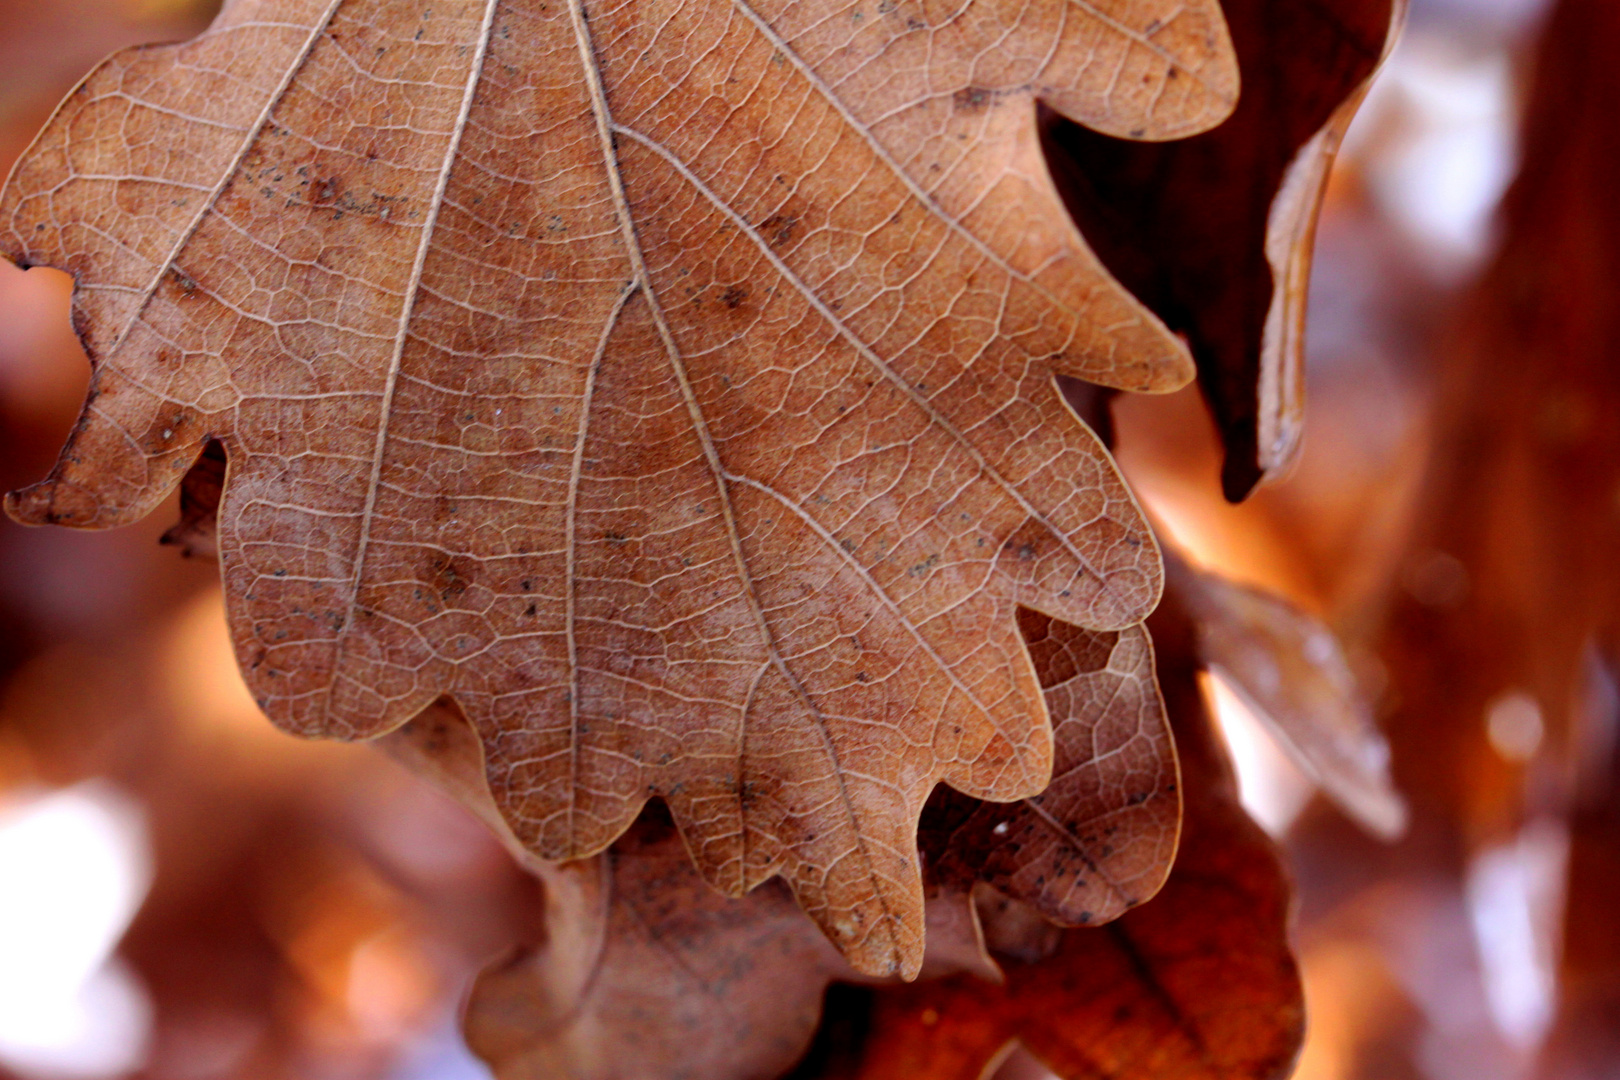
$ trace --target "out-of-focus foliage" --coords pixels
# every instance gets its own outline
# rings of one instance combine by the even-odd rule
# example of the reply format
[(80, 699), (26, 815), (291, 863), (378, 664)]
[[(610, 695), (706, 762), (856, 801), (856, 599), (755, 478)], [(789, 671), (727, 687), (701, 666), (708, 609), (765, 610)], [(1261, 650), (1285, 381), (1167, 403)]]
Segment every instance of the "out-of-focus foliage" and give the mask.
[[(1283, 591), (1326, 616), (1348, 642), (1356, 674), (1380, 696), (1398, 787), (1411, 802), (1411, 833), (1393, 848), (1372, 843), (1319, 803), (1307, 806), (1287, 834), (1303, 894), (1301, 942), (1313, 1027), (1298, 1075), (1315, 1080), (1402, 1077), (1442, 1080), (1612, 1076), (1616, 1063), (1614, 809), (1613, 555), (1619, 454), (1606, 416), (1615, 401), (1615, 215), (1609, 198), (1616, 167), (1615, 69), (1604, 61), (1616, 34), (1612, 6), (1580, 0), (1542, 3), (1419, 2), (1411, 27), (1350, 145), (1329, 200), (1313, 304), (1311, 426), (1299, 472), (1238, 508), (1220, 507), (1209, 494), (1213, 466), (1192, 405), (1122, 402), (1120, 455), (1133, 479), (1202, 561)], [(1495, 183), (1517, 166), (1521, 172), (1494, 225), (1488, 225)]]

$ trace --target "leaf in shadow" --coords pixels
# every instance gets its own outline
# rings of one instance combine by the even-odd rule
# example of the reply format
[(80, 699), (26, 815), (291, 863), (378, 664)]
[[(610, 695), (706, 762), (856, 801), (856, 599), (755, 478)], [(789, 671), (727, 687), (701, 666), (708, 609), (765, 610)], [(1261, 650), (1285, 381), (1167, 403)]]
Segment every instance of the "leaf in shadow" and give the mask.
[[(774, 1076), (801, 1054), (819, 1016), (823, 991), (830, 978), (860, 979), (779, 882), (768, 882), (741, 898), (726, 898), (698, 875), (664, 806), (651, 802), (628, 832), (602, 855), (558, 866), (532, 858), (505, 828), (488, 795), (476, 736), (453, 708), (439, 704), (379, 742), (384, 749), (479, 811), (546, 888), (541, 944), (523, 948), (483, 972), (473, 990), (464, 1021), (468, 1045), (504, 1080), (616, 1080)], [(964, 893), (931, 889), (926, 905), (928, 944), (921, 975), (926, 978), (966, 971), (995, 980), (1001, 973), (986, 952), (972, 905)]]
[(1238, 502), (1257, 484), (1284, 472), (1297, 453), (1302, 423), (1304, 318), (1316, 221), (1332, 160), (1380, 59), (1392, 44), (1406, 0), (1224, 0), (1225, 10), (1242, 73), (1244, 91), (1231, 118), (1210, 132), (1172, 144), (1141, 144), (1086, 130), (1053, 113), (1045, 116), (1041, 136), (1069, 211), (1106, 265), (1171, 327), (1189, 338), (1203, 391), (1226, 446), (1223, 486), (1228, 498)]
[(1036, 907), (1048, 919), (1063, 926), (1107, 923), (1159, 891), (1174, 857), (1181, 816), (1175, 750), (1154, 676), (1154, 651), (1146, 628), (1139, 626), (1116, 632), (1092, 632), (1025, 610), (1019, 622), (1040, 675), (1055, 732), (1056, 756), (1053, 784), (1038, 796), (1013, 804), (981, 802), (942, 787), (936, 790), (921, 819), (919, 841), (933, 876), (967, 890), (981, 881)]
[(1375, 836), (1388, 840), (1399, 838), (1406, 825), (1406, 807), (1391, 778), (1389, 746), (1331, 628), (1282, 597), (1194, 568), (1173, 551), (1166, 556), (1166, 573), (1198, 625), (1198, 652), (1205, 667), (1222, 676), (1264, 724), (1291, 759), (1346, 813)]

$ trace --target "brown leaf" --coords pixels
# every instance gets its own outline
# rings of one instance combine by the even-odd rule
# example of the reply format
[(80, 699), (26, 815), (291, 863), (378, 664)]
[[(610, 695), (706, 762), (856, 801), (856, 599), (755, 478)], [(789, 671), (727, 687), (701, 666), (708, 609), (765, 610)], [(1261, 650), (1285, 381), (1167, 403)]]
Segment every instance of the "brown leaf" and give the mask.
[(916, 816), (936, 782), (1003, 801), (1039, 792), (1052, 765), (1039, 688), (1016, 631), (1017, 604), (1100, 631), (1133, 625), (1154, 605), (1160, 575), (1155, 547), (1110, 459), (1051, 389), (1054, 373), (1135, 389), (1171, 389), (1191, 376), (1184, 348), (1100, 266), (1065, 215), (1040, 158), (1035, 101), (1112, 135), (1162, 140), (1209, 128), (1233, 106), (1237, 74), (1215, 0), (1121, 0), (1095, 5), (758, 4), (735, 0), (605, 6), (520, 0), (233, 0), (197, 42), (117, 55), (72, 95), (14, 174), (0, 206), (0, 248), (15, 261), (69, 269), (78, 281), (75, 319), (96, 367), (89, 405), (50, 479), (7, 500), (19, 520), (106, 528), (149, 513), (216, 438), (229, 461), (217, 535), (233, 638), (253, 695), (281, 727), (305, 735), (360, 739), (389, 731), (448, 694), (478, 728), (498, 806), (526, 845), (549, 860), (601, 852), (655, 795), (666, 799), (707, 881), (736, 895), (778, 873), (862, 971), (915, 973), (921, 961), (923, 892), (913, 844)]
[[(708, 1080), (776, 1075), (801, 1054), (815, 1026), (827, 981), (857, 977), (775, 882), (737, 900), (703, 888), (669, 823), (651, 810), (602, 857), (560, 868), (527, 860), (548, 885), (547, 944), (488, 971), (475, 988), (467, 1019), (469, 1042), (503, 1080), (696, 1076)], [(983, 878), (1067, 921), (1103, 921), (1158, 889), (1173, 857), (1180, 805), (1174, 752), (1152, 673), (1152, 650), (1144, 628), (1090, 634), (1025, 611), (1021, 618), (1056, 726), (1059, 769), (1050, 790), (1025, 805), (980, 804), (962, 797), (932, 801), (924, 815), (925, 844), (937, 855), (946, 842), (956, 847), (950, 859), (931, 859), (924, 978), (967, 972), (996, 981), (1001, 972), (987, 954), (970, 898), (978, 860)], [(434, 709), (381, 741), (387, 748), (504, 829), (484, 787), (477, 739), (449, 709)]]
[[(1620, 309), (1612, 302), (1620, 265), (1620, 132), (1613, 120), (1620, 103), (1620, 6), (1572, 0), (1551, 5), (1523, 65), (1534, 76), (1519, 114), (1519, 172), (1500, 206), (1494, 256), (1451, 314), (1449, 332), (1438, 344), (1432, 443), (1420, 506), (1379, 652), (1390, 673), (1390, 735), (1399, 776), (1414, 805), (1412, 840), (1382, 865), (1366, 857), (1340, 871), (1348, 881), (1441, 881), (1487, 898), (1482, 869), (1568, 827), (1566, 895), (1549, 913), (1563, 924), (1551, 1030), (1528, 1074), (1543, 1080), (1584, 1080), (1615, 1075), (1620, 1064), (1620, 928), (1614, 909), (1620, 884), (1620, 763), (1615, 756), (1614, 682), (1620, 589), (1615, 557), (1620, 534), (1614, 494), (1620, 484), (1620, 429), (1610, 420), (1620, 405)], [(1436, 1021), (1420, 1032), (1422, 1048), (1471, 1049)], [(1537, 937), (1551, 929), (1532, 903), (1528, 914)], [(1491, 950), (1465, 940), (1464, 964)], [(1480, 996), (1480, 976), (1465, 968), (1474, 995)], [(1559, 887), (1542, 873), (1533, 888)]]
[(502, 1080), (616, 1080), (774, 1076), (794, 1061), (814, 1031), (824, 985), (834, 974), (853, 974), (780, 882), (770, 881), (743, 898), (726, 898), (707, 886), (695, 871), (667, 817), (648, 807), (642, 819), (606, 853), (547, 874), (547, 943), (539, 950), (522, 952), (483, 972), (475, 986), (464, 1021), (468, 1044)]
[(1121, 141), (1048, 115), (1042, 135), (1064, 198), (1103, 261), (1175, 330), (1186, 332), (1198, 365), (1200, 385), (1214, 413), (1227, 451), (1222, 485), (1232, 501), (1243, 499), (1256, 484), (1284, 473), (1298, 452), (1302, 418), (1304, 311), (1317, 216), (1332, 160), (1381, 57), (1393, 43), (1406, 0), (1226, 0), (1223, 4), (1246, 88), (1232, 117), (1211, 132), (1173, 144), (1147, 145)]
[[(1560, 955), (1556, 1023), (1541, 1051), (1536, 1080), (1592, 1080), (1612, 1073), (1620, 1059), (1620, 921), (1613, 916), (1616, 897), (1620, 895), (1620, 755), (1613, 744), (1587, 765), (1601, 776), (1600, 793), (1572, 816), (1566, 901), (1562, 917), (1563, 940)], [(1620, 34), (1620, 22), (1608, 20), (1609, 38)]]
[(1192, 628), (1169, 597), (1151, 622), (1160, 649), (1159, 673), (1181, 758), (1186, 814), (1180, 857), (1157, 898), (1105, 927), (1058, 931), (1005, 906), (1018, 923), (1001, 928), (1002, 912), (988, 911), (987, 938), (1008, 943), (1027, 957), (1003, 956), (1004, 986), (965, 977), (830, 996), (831, 1036), (824, 1032), (794, 1080), (833, 1076), (855, 1080), (980, 1080), (1018, 1042), (1064, 1079), (1161, 1080), (1281, 1078), (1290, 1070), (1304, 1033), (1300, 981), (1286, 936), (1291, 893), (1276, 848), (1238, 805), (1234, 777), (1210, 725), (1197, 682)]
[(1390, 777), (1390, 749), (1374, 718), (1371, 704), (1359, 688), (1337, 638), (1323, 622), (1279, 596), (1226, 580), (1193, 567), (1174, 552), (1166, 554), (1166, 574), (1197, 624), (1199, 656), (1206, 667), (1224, 677), (1290, 757), (1343, 810), (1372, 833), (1384, 839), (1396, 839), (1406, 827), (1406, 808)]
[[(1496, 254), (1452, 316), (1450, 332), (1439, 344), (1432, 453), (1381, 653), (1390, 673), (1392, 706), (1388, 726), (1419, 820), (1457, 832), (1470, 848), (1502, 840), (1538, 811), (1539, 771), (1566, 754), (1554, 772), (1580, 768), (1582, 719), (1593, 652), (1615, 639), (1620, 588), (1614, 555), (1620, 539), (1614, 496), (1620, 481), (1620, 428), (1607, 420), (1620, 405), (1620, 311), (1611, 301), (1620, 264), (1620, 215), (1610, 194), (1620, 171), (1620, 141), (1610, 117), (1620, 98), (1611, 45), (1620, 41), (1620, 23), (1611, 7), (1575, 2), (1555, 6), (1528, 67), (1536, 74), (1521, 119), (1522, 166), (1501, 207), (1501, 238)], [(1491, 714), (1525, 695), (1535, 703), (1529, 729), (1513, 739), (1512, 722), (1491, 737)]]

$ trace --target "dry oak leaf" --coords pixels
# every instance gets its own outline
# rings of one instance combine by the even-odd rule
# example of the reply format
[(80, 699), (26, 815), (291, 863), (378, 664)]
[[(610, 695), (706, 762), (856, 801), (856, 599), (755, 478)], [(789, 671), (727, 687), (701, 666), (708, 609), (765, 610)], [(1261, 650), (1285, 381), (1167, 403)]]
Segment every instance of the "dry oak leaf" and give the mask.
[[(703, 889), (672, 830), (648, 809), (635, 827), (598, 858), (557, 867), (526, 858), (548, 888), (544, 945), (488, 969), (475, 988), (465, 1018), (469, 1043), (503, 1080), (562, 1077), (574, 1080), (637, 1080), (687, 1075), (730, 1080), (776, 1075), (802, 1053), (816, 1025), (827, 981), (856, 977), (778, 883), (769, 883), (737, 900)], [(927, 948), (922, 978), (966, 971), (995, 981), (1001, 973), (986, 954), (971, 898), (977, 877), (1070, 922), (1106, 920), (1159, 888), (1173, 858), (1180, 806), (1174, 750), (1153, 676), (1153, 654), (1144, 628), (1090, 633), (1023, 611), (1020, 616), (1054, 721), (1059, 767), (1048, 790), (1021, 805), (930, 802), (923, 812), (922, 838), (928, 858)], [(383, 746), (480, 813), (525, 858), (489, 798), (476, 737), (449, 709), (434, 708), (382, 740)], [(946, 843), (961, 845), (963, 853), (940, 857)]]
[(19, 521), (106, 528), (148, 513), (216, 438), (229, 458), (217, 535), (233, 642), (255, 699), (286, 731), (358, 739), (392, 730), (442, 695), (452, 696), (483, 737), (493, 794), (519, 838), (544, 859), (567, 860), (604, 850), (654, 794), (665, 798), (707, 880), (735, 895), (778, 873), (861, 971), (916, 973), (922, 957), (923, 894), (913, 839), (917, 814), (936, 782), (1003, 801), (1038, 793), (1051, 773), (1051, 734), (1014, 618), (1019, 603), (1097, 630), (1135, 624), (1156, 602), (1160, 571), (1154, 542), (1105, 451), (1053, 393), (1054, 373), (1140, 390), (1170, 390), (1192, 375), (1186, 351), (1092, 257), (1050, 186), (1035, 127), (1036, 100), (1103, 131), (1157, 140), (1216, 124), (1234, 104), (1237, 76), (1216, 0), (1012, 3), (510, 0), (234, 0), (196, 42), (116, 55), (71, 95), (14, 173), (0, 205), (0, 248), (20, 265), (52, 264), (76, 275), (75, 317), (95, 367), (89, 403), (51, 478), (7, 500)]
[(1287, 938), (1292, 893), (1279, 851), (1238, 804), (1235, 779), (1203, 703), (1188, 615), (1171, 593), (1149, 624), (1160, 649), (1159, 676), (1181, 759), (1185, 812), (1183, 840), (1175, 867), (1159, 896), (1104, 927), (1057, 930), (1014, 901), (981, 909), (991, 950), (999, 950), (1006, 981), (1000, 986), (969, 977), (872, 989), (835, 987), (821, 1033), (792, 1080), (982, 1080), (1020, 1044), (1064, 1080), (1280, 1080), (1291, 1071), (1305, 1031), (1302, 984)]
[(1092, 245), (1110, 269), (1174, 329), (1186, 332), (1199, 369), (1199, 382), (1226, 445), (1222, 487), (1233, 502), (1286, 471), (1298, 453), (1303, 421), (1303, 351), (1306, 299), (1317, 218), (1337, 149), (1404, 17), (1405, 0), (1224, 0), (1223, 7), (1243, 73), (1245, 93), (1229, 121), (1193, 139), (1152, 145), (1117, 140), (1049, 115), (1042, 130), (1059, 188)]

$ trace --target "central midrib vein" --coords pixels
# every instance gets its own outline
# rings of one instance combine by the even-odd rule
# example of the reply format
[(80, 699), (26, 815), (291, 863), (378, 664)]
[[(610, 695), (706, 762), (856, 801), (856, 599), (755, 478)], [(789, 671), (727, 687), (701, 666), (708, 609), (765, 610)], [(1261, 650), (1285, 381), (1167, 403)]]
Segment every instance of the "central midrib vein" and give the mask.
[[(788, 668), (777, 647), (774, 635), (759, 603), (742, 544), (724, 468), (672, 334), (651, 283), (624, 188), (614, 137), (615, 127), (582, 0), (569, 0), (569, 8), (596, 122), (604, 164), (635, 282), (639, 285), (669, 359), (716, 487), (728, 538), (743, 593), (772, 664), (815, 717), (831, 762), (841, 801), (850, 820), (855, 843), (873, 885), (874, 898), (882, 909), (890, 942), (892, 962), (899, 966), (899, 941), (894, 916), (880, 883), (849, 794), (838, 757), (812, 696)], [(743, 780), (740, 770), (737, 779), (740, 812)], [(739, 865), (739, 879), (746, 884), (747, 865)], [(746, 838), (747, 823), (740, 820), (740, 832)], [(746, 727), (748, 716), (742, 715), (739, 722)]]

